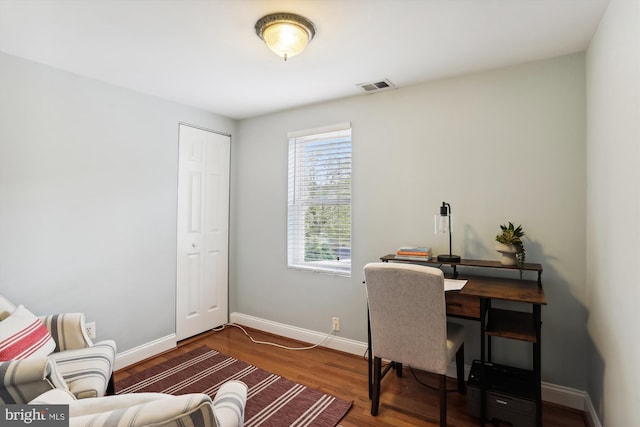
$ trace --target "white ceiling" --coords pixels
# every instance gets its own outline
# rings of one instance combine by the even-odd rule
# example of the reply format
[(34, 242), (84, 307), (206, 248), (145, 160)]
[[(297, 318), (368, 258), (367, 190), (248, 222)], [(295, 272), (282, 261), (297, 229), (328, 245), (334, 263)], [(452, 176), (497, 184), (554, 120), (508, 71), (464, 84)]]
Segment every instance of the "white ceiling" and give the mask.
[[(241, 119), (315, 102), (361, 94), (359, 83), (389, 79), (399, 87), (437, 79), (577, 52), (586, 49), (609, 0), (197, 0), (0, 0), (0, 51), (162, 98), (197, 107), (234, 119)], [(255, 34), (254, 23), (265, 14), (281, 11), (299, 13), (313, 21), (317, 30), (316, 36), (303, 53), (285, 62), (271, 52)]]

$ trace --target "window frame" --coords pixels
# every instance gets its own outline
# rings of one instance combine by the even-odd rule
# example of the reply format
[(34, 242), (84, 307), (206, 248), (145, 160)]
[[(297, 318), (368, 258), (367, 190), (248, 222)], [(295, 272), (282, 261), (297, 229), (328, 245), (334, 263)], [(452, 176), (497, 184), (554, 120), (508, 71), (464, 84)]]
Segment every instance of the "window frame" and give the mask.
[[(287, 236), (287, 265), (289, 269), (304, 270), (340, 276), (351, 277), (352, 219), (352, 131), (350, 123), (342, 123), (334, 125), (288, 133)], [(333, 230), (328, 237), (322, 230), (309, 237), (306, 233), (307, 224), (305, 217), (309, 208), (326, 209), (331, 213), (323, 213), (329, 216), (333, 215), (335, 220), (342, 220), (338, 226), (338, 231)], [(320, 198), (305, 195), (311, 186), (303, 181), (311, 177), (316, 178), (315, 169), (325, 167), (329, 159), (337, 161), (338, 167), (329, 171), (340, 178), (332, 181), (339, 184), (322, 187), (323, 202), (319, 203)], [(313, 260), (305, 259), (309, 254), (307, 246), (310, 239), (324, 240), (329, 239), (330, 243), (322, 244), (322, 248), (329, 248), (337, 259), (319, 259)], [(317, 155), (317, 150), (327, 154), (321, 161), (308, 161), (311, 152)], [(344, 235), (341, 227), (345, 225), (344, 206), (348, 206), (348, 226)], [(340, 259), (340, 254), (346, 252), (350, 255), (348, 259)], [(316, 256), (327, 256), (316, 254), (310, 253)], [(331, 190), (326, 194), (327, 187)]]

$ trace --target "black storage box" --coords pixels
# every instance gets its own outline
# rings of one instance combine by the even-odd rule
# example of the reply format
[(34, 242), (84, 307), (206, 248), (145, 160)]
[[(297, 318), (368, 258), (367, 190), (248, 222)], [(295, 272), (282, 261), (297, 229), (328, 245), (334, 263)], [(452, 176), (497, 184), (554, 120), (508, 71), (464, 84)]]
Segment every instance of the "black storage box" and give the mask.
[[(486, 362), (485, 366), (486, 384), (486, 420), (495, 419), (511, 423), (515, 427), (534, 427), (536, 423), (535, 379), (532, 371)], [(467, 407), (469, 414), (476, 417), (480, 417), (481, 397), (481, 382), (480, 378), (481, 362), (474, 360), (468, 380)]]

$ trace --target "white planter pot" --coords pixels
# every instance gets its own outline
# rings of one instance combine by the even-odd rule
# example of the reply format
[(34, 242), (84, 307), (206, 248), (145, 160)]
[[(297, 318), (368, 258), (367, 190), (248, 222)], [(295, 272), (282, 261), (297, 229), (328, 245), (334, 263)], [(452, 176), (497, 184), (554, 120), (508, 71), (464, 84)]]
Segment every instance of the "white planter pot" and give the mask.
[(500, 261), (502, 265), (506, 265), (510, 266), (513, 265), (517, 265), (516, 254), (517, 250), (514, 245), (509, 245), (498, 243), (496, 245), (496, 249), (501, 255)]

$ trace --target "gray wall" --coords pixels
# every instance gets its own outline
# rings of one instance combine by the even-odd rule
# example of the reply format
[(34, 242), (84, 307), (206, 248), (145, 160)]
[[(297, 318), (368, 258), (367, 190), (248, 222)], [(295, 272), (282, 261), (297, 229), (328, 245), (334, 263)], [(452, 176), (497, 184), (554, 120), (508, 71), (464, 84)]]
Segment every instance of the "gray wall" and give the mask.
[(81, 311), (97, 323), (98, 339), (114, 338), (120, 352), (175, 333), (176, 224), (178, 123), (184, 122), (232, 134), (236, 123), (212, 114), (105, 84), (0, 53), (0, 219), (0, 292), (15, 303), (21, 303), (38, 314)]
[(640, 392), (638, 387), (640, 343), (637, 324), (640, 295), (640, 265), (638, 261), (638, 243), (640, 239), (640, 172), (638, 167), (640, 156), (640, 1), (612, 0), (587, 53), (588, 132), (587, 155), (587, 276), (589, 317), (588, 321), (589, 341), (588, 392), (602, 424), (606, 426), (625, 426), (638, 425), (640, 418)]
[[(366, 342), (366, 304), (361, 272), (364, 264), (407, 244), (428, 244), (438, 253), (448, 251), (448, 239), (433, 235), (433, 217), (442, 201), (450, 202), (456, 221), (453, 250), (465, 258), (498, 259), (494, 239), (500, 224), (510, 221), (523, 225), (528, 237), (525, 243), (528, 260), (544, 264), (543, 282), (550, 305), (543, 308), (543, 380), (584, 390), (587, 347), (585, 293), (585, 68), (583, 53), (560, 58), (305, 107), (242, 121), (238, 125), (238, 143), (233, 146), (231, 281), (231, 311), (321, 332), (330, 330), (333, 315), (342, 318), (340, 336)], [(348, 121), (353, 125), (353, 274), (350, 279), (286, 269), (287, 132)], [(496, 339), (495, 360), (530, 367), (531, 360), (530, 345)], [(478, 356), (478, 326), (469, 321), (467, 362)]]

